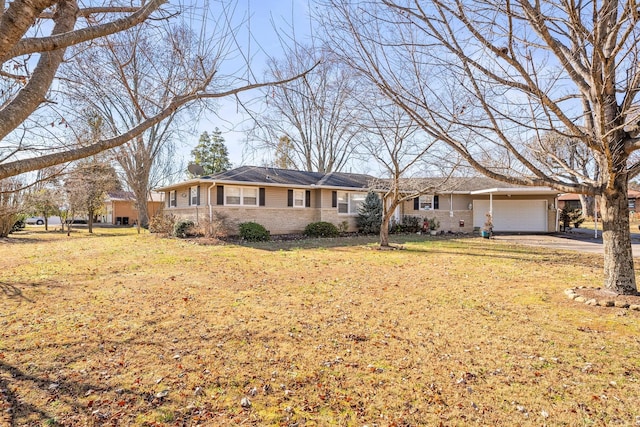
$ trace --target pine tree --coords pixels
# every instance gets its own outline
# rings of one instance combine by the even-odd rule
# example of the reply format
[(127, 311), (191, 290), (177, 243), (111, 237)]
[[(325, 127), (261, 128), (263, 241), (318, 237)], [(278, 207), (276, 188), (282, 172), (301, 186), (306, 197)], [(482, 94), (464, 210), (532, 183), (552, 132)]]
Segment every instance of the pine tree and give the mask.
[(193, 149), (191, 153), (194, 158), (194, 163), (203, 167), (204, 171), (203, 175), (209, 175), (229, 170), (232, 166), (228, 156), (228, 150), (224, 143), (225, 141), (221, 131), (216, 127), (211, 136), (206, 131), (201, 134), (198, 145)]
[(356, 220), (359, 231), (365, 233), (370, 234), (379, 233), (382, 220), (383, 207), (380, 197), (374, 192), (370, 191), (366, 197), (358, 212), (358, 216)]

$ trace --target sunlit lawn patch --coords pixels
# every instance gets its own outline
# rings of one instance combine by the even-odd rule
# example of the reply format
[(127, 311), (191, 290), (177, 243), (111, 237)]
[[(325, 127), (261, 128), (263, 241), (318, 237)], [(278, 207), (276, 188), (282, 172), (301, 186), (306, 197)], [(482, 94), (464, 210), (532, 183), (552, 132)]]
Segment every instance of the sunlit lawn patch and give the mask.
[(565, 287), (601, 285), (601, 257), (503, 244), (478, 238), (438, 239), (416, 235), (395, 237), (405, 251), (373, 251), (374, 237), (260, 244), (206, 246), (118, 229), (97, 229), (95, 237), (78, 230), (71, 237), (30, 229), (0, 244), (2, 299), (0, 359), (0, 389), (5, 419), (19, 425), (54, 423), (67, 425), (227, 425), (234, 421), (264, 425), (544, 425), (634, 424), (640, 412), (638, 312), (577, 304), (562, 295)]

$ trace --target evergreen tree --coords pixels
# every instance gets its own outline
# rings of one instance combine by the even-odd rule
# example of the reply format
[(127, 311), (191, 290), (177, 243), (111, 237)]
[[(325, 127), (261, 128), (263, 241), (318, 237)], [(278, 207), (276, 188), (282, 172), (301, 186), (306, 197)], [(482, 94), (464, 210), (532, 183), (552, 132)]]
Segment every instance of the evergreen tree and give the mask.
[(359, 231), (365, 233), (370, 234), (379, 233), (382, 220), (383, 209), (382, 202), (379, 196), (372, 191), (369, 191), (363, 203), (359, 209), (356, 221)]
[(231, 163), (228, 156), (228, 150), (224, 143), (225, 141), (221, 131), (216, 127), (211, 136), (206, 131), (201, 134), (198, 145), (193, 149), (191, 153), (194, 159), (192, 163), (202, 166), (204, 170), (203, 175), (209, 175), (225, 171), (231, 168)]

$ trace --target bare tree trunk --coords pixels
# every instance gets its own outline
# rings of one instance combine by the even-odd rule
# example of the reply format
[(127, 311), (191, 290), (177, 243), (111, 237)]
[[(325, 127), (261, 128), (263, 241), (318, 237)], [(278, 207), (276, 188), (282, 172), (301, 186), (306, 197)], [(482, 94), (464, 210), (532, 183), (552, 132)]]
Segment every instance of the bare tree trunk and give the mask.
[(388, 197), (383, 197), (383, 214), (381, 226), (380, 231), (380, 247), (389, 247), (389, 226), (390, 220), (399, 204), (397, 200), (398, 196), (396, 192), (393, 193), (394, 196), (391, 205), (387, 206)]
[(584, 217), (595, 217), (594, 206), (594, 197), (582, 194), (580, 194), (579, 197), (581, 205), (581, 209)]
[(637, 294), (629, 224), (629, 215), (626, 176), (620, 176), (614, 183), (615, 189), (606, 191), (600, 198), (600, 209), (603, 225), (604, 271), (606, 288), (620, 294), (630, 295)]
[(389, 225), (390, 219), (393, 213), (391, 210), (391, 214), (385, 213), (385, 215), (383, 215), (383, 218), (380, 230), (380, 246), (382, 247), (386, 247), (390, 246), (389, 243)]

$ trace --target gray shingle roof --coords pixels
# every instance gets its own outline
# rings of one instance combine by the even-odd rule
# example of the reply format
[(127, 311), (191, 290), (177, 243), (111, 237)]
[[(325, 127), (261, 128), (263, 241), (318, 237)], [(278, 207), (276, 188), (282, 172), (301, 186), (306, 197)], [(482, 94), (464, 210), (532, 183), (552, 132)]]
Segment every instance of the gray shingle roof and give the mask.
[(368, 175), (333, 172), (329, 173), (312, 172), (253, 166), (243, 166), (235, 169), (202, 178), (218, 181), (228, 181), (254, 183), (297, 185), (309, 186), (314, 185), (329, 187), (337, 187), (368, 188), (369, 184), (374, 178)]

